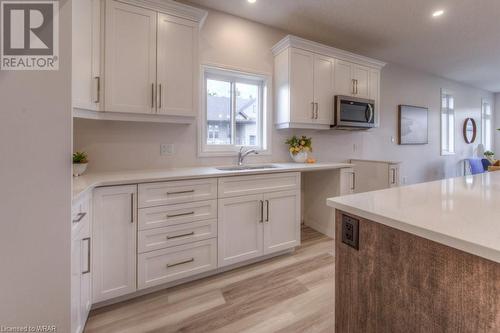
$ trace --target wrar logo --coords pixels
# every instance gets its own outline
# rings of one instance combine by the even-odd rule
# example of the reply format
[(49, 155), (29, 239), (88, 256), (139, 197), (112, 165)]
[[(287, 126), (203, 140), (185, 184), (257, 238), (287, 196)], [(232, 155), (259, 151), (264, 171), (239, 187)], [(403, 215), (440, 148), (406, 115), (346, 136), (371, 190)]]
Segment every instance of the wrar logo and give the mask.
[(1, 64), (0, 68), (3, 70), (58, 70), (58, 39), (59, 35), (58, 16), (59, 10), (57, 1), (13, 1), (1, 1), (1, 34), (2, 38), (1, 49)]

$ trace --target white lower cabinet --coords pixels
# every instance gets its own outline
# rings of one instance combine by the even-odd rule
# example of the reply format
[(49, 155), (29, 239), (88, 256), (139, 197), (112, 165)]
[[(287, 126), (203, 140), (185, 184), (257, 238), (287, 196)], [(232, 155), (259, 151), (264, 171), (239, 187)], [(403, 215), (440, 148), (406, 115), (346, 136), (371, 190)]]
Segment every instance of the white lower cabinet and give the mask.
[(81, 200), (73, 205), (72, 224), (71, 253), (71, 333), (79, 333), (83, 331), (91, 306), (91, 280), (90, 257), (91, 253), (90, 222), (90, 197), (84, 196)]
[[(285, 175), (290, 176), (297, 185), (296, 189), (285, 191), (273, 192), (270, 188), (262, 193), (257, 194), (219, 199), (218, 212), (219, 219), (218, 226), (218, 249), (219, 267), (231, 265), (268, 254), (292, 248), (300, 245), (300, 173), (290, 173), (286, 174), (276, 175), (277, 180)], [(243, 176), (240, 191), (245, 192), (245, 186), (252, 186), (252, 182), (248, 182), (248, 178), (252, 176)], [(268, 176), (254, 176), (257, 183), (260, 177), (265, 177), (269, 183), (273, 182), (272, 177)], [(239, 177), (232, 177), (231, 182), (236, 185)], [(220, 182), (227, 182), (227, 180), (220, 180)]]
[(136, 291), (136, 265), (137, 213), (137, 186), (133, 185), (97, 188), (94, 193), (93, 207), (94, 211), (93, 232), (93, 302), (100, 302)]

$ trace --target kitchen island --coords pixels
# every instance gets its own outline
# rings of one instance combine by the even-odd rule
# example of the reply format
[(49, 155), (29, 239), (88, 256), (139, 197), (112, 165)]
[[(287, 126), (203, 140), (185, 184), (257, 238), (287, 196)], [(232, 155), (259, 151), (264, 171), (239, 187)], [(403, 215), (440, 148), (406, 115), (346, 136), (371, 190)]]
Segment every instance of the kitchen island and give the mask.
[(327, 204), (336, 210), (336, 274), (335, 278), (336, 332), (500, 332), (500, 172), (457, 178), (328, 199)]

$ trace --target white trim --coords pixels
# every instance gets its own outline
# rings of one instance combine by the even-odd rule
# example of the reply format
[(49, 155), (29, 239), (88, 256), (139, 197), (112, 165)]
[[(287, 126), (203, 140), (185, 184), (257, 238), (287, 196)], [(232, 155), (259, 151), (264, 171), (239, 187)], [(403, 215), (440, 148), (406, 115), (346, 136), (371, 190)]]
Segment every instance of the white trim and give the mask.
[[(494, 112), (492, 104), (490, 99), (488, 98), (482, 97), (484, 98), (481, 98), (481, 139), (480, 141), (486, 151), (490, 150), (490, 151), (494, 149), (494, 133), (495, 129), (494, 118)], [(485, 146), (486, 133), (485, 128), (485, 120), (487, 119), (483, 111), (483, 108), (485, 104), (489, 105), (490, 111), (490, 115), (489, 113), (488, 117), (490, 121), (489, 136), (490, 146), (488, 147)]]
[(272, 51), (275, 56), (290, 47), (296, 48), (330, 57), (355, 63), (376, 69), (380, 69), (386, 65), (386, 63), (378, 60), (339, 49), (291, 35), (288, 35), (273, 46)]
[(171, 0), (115, 0), (124, 3), (129, 4), (151, 10), (158, 11), (163, 13), (197, 22), (199, 27), (202, 27), (206, 19), (208, 12), (204, 10), (191, 6), (187, 5)]
[[(261, 100), (264, 117), (262, 120), (261, 146), (257, 147), (248, 147), (257, 149), (260, 155), (271, 155), (272, 151), (271, 147), (272, 143), (272, 117), (273, 113), (272, 94), (272, 75), (263, 72), (258, 73), (245, 70), (238, 70), (237, 68), (228, 66), (216, 66), (212, 64), (202, 64), (200, 67), (200, 85), (199, 89), (200, 93), (198, 125), (197, 137), (198, 145), (198, 157), (218, 157), (237, 156), (240, 146), (234, 145), (223, 145), (211, 147), (205, 143), (206, 133), (206, 116), (205, 71), (211, 71), (210, 76), (217, 76), (219, 71), (221, 77), (234, 76), (253, 82), (262, 81), (263, 83), (262, 89), (263, 95)], [(266, 147), (263, 149), (260, 147)]]

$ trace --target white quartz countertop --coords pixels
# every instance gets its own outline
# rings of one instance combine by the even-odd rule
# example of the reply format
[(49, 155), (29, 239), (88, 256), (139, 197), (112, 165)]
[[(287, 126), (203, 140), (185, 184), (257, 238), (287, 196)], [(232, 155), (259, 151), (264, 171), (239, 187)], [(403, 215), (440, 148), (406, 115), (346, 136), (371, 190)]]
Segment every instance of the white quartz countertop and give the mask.
[(327, 199), (327, 204), (332, 207), (436, 242), (500, 263), (500, 172), (492, 172), (473, 176), (467, 176), (401, 187), (345, 196)]
[(297, 171), (301, 172), (327, 170), (346, 168), (352, 167), (352, 164), (344, 163), (316, 163), (312, 164), (292, 163), (266, 163), (266, 165), (272, 165), (276, 168), (228, 171), (218, 170), (217, 167), (194, 167), (163, 169), (149, 170), (142, 170), (94, 173), (89, 173), (79, 177), (73, 178), (73, 200), (77, 199), (80, 195), (96, 187), (103, 186), (121, 185), (162, 181), (186, 179), (205, 178), (247, 175), (276, 173)]

